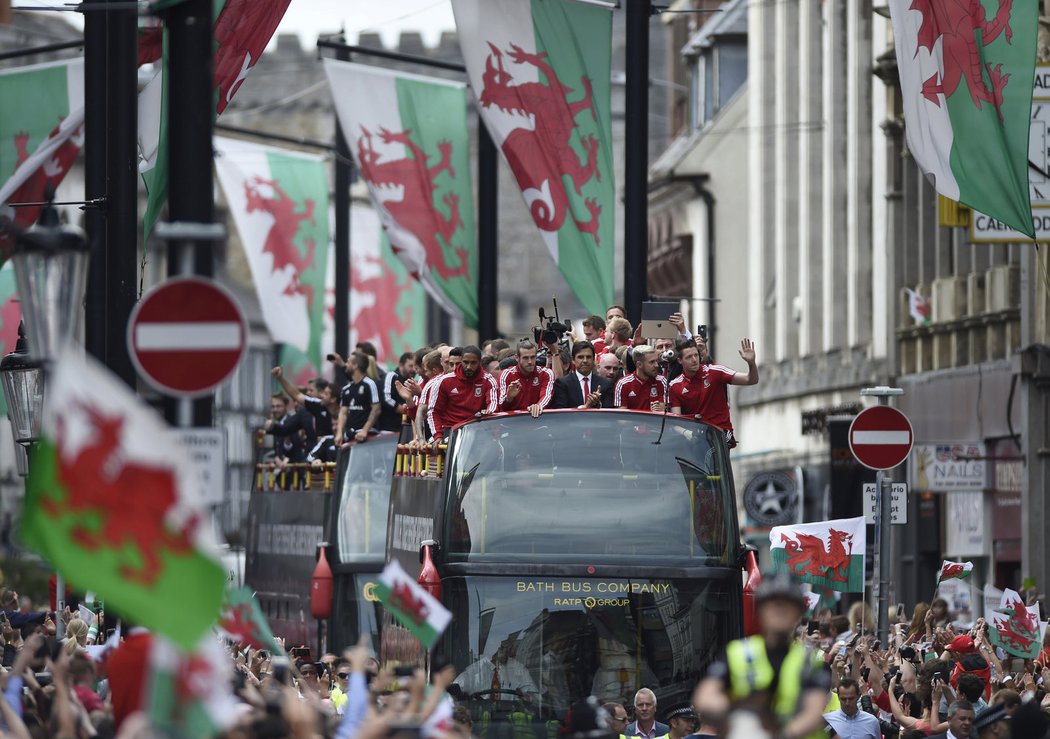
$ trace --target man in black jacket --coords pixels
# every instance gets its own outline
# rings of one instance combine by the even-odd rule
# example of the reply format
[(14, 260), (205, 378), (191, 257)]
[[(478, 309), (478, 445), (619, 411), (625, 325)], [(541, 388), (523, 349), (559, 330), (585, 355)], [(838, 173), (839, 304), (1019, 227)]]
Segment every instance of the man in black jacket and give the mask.
[(572, 358), (575, 369), (556, 379), (550, 408), (611, 408), (613, 403), (613, 390), (612, 383), (595, 372), (595, 353), (593, 345), (588, 341), (577, 341), (572, 348)]

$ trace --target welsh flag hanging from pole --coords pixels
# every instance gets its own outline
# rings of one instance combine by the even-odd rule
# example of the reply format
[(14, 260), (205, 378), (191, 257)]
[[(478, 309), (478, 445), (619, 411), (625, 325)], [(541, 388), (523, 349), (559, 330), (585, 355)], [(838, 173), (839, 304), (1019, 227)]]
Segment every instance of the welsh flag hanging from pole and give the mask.
[[(83, 58), (0, 71), (0, 151), (0, 221), (9, 220), (24, 228), (33, 224), (39, 215), (40, 206), (10, 207), (8, 203), (36, 203), (45, 200), (47, 188), (57, 188), (79, 154), (83, 141), (84, 103)], [(0, 234), (0, 259), (6, 259), (13, 242), (12, 236)]]
[(1029, 134), (1039, 10), (1039, 0), (986, 0), (966, 3), (955, 0), (889, 0), (903, 100), (908, 147), (914, 159), (942, 195), (976, 209), (1034, 238), (1028, 170)]
[(302, 351), (316, 367), (321, 367), (324, 314), (326, 264), (329, 247), (328, 184), (323, 160), (317, 157), (233, 139), (215, 137), (216, 170), (248, 260), (266, 325), (274, 340)]
[(394, 366), (402, 352), (413, 351), (425, 343), (426, 313), (426, 296), (424, 288), (412, 278), (392, 249), (388, 236), (381, 226), (376, 211), (365, 206), (353, 206), (351, 215), (352, 249), (350, 284), (350, 346), (362, 341), (370, 341), (376, 346), (379, 357), (387, 366)]
[(613, 299), (613, 278), (616, 192), (614, 179), (610, 95), (612, 13), (609, 9), (565, 0), (452, 0), (459, 41), (482, 119), (513, 173), (531, 215), (547, 247), (570, 287), (587, 310), (602, 315)]
[(998, 608), (989, 607), (986, 602), (985, 620), (989, 627), (988, 633), (990, 642), (1013, 656), (1028, 659), (1036, 659), (1041, 649), (1041, 632), (1038, 605), (1026, 606), (1020, 595), (1015, 591), (1006, 588), (1001, 595)]
[(955, 562), (944, 560), (938, 574), (937, 583), (938, 585), (948, 579), (965, 579), (969, 577), (974, 568), (973, 562)]
[(464, 84), (328, 59), (325, 66), (341, 128), (350, 142), (352, 154), (395, 253), (408, 270), (449, 313), (461, 315), (467, 326), (477, 326), (477, 254), (469, 137), (466, 118), (467, 100)]
[(840, 592), (864, 592), (866, 530), (864, 517), (773, 527), (770, 532), (770, 552), (774, 569), (787, 571), (801, 581)]
[[(222, 113), (259, 59), (285, 14), (291, 0), (213, 0), (215, 49), (213, 60), (215, 88), (216, 116)], [(161, 27), (146, 28), (140, 36), (139, 64), (161, 60), (159, 72), (143, 89), (139, 97), (139, 127), (140, 171), (149, 196), (143, 220), (145, 234), (149, 234), (167, 200), (168, 188), (168, 127), (166, 78), (167, 46)], [(150, 7), (155, 12), (179, 4), (185, 0), (155, 0)], [(157, 50), (164, 50), (159, 60)]]
[(94, 360), (69, 350), (55, 359), (43, 410), (40, 441), (31, 454), (21, 535), (26, 545), (46, 558), (71, 582), (94, 593), (117, 612), (191, 650), (214, 623), (222, 603), (225, 580), (210, 533), (208, 515), (195, 497), (197, 486), (188, 458), (169, 439), (167, 427), (133, 392)]

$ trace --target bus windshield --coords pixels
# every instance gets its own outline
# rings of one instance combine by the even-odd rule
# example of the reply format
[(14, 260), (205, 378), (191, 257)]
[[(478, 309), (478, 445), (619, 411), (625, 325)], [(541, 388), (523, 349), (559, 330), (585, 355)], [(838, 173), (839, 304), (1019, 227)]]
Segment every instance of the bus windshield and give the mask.
[(350, 449), (346, 472), (341, 482), (337, 534), (339, 562), (344, 563), (384, 560), (385, 550), (390, 483), (397, 440), (395, 435), (355, 445)]
[(728, 565), (734, 556), (733, 543), (737, 540), (730, 466), (717, 429), (680, 417), (613, 411), (551, 411), (534, 420), (530, 415), (498, 416), (462, 426), (451, 441), (446, 535), (448, 563), (506, 561), (647, 564)]
[(441, 642), (458, 675), (449, 691), (472, 713), (475, 734), (484, 738), (505, 736), (498, 727), (509, 723), (528, 731), (523, 736), (551, 736), (543, 728), (557, 729), (571, 704), (593, 694), (602, 701), (629, 702), (638, 688), (646, 686), (654, 690), (662, 707), (686, 700), (709, 663), (722, 655), (725, 643), (735, 635), (730, 626), (739, 617), (729, 581), (737, 572), (719, 568), (709, 577), (616, 579), (541, 577), (451, 577), (444, 582), (446, 600), (456, 616)]

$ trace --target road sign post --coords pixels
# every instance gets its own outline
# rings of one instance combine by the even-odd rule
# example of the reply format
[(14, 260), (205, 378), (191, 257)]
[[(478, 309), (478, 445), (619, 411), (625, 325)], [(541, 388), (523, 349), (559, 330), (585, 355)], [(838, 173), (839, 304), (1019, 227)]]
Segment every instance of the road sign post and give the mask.
[(890, 397), (903, 395), (903, 389), (879, 386), (862, 390), (860, 395), (878, 397), (879, 405), (866, 409), (857, 415), (850, 427), (849, 438), (851, 451), (861, 464), (876, 470), (876, 505), (875, 544), (876, 558), (873, 570), (873, 594), (877, 600), (877, 635), (884, 645), (889, 643), (888, 605), (889, 601), (889, 583), (891, 579), (891, 501), (893, 485), (892, 478), (884, 472), (906, 461), (914, 440), (910, 422), (904, 414), (888, 405)]

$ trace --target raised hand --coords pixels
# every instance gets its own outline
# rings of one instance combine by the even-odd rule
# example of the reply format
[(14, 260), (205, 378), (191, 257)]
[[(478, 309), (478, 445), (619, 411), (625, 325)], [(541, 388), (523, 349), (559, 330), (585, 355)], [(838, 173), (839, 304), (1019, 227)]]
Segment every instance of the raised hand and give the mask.
[(750, 339), (744, 338), (741, 342), (741, 348), (739, 352), (741, 358), (750, 365), (755, 362), (756, 356), (754, 345)]

